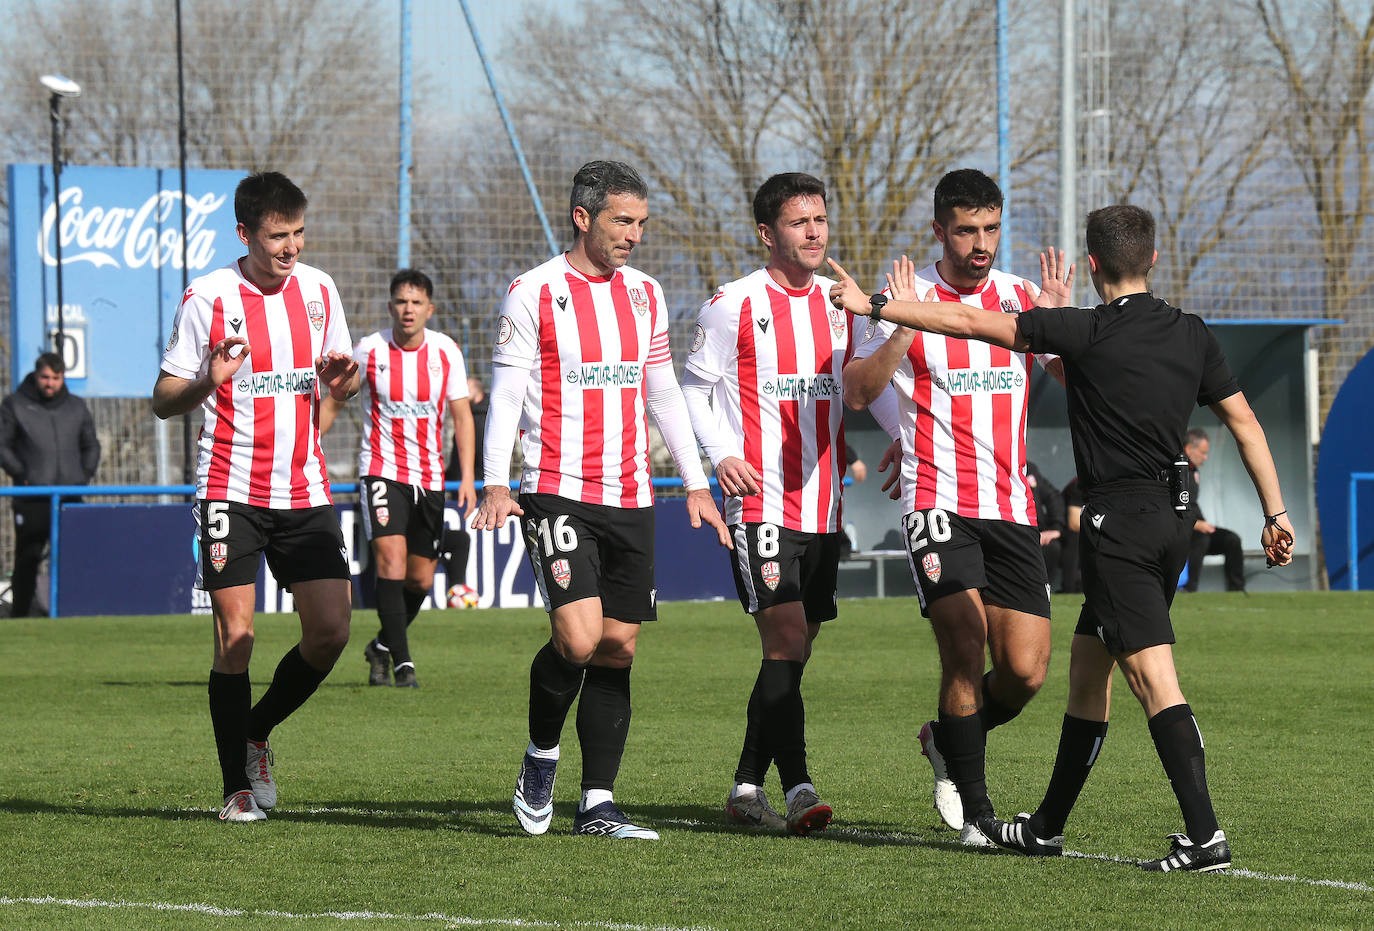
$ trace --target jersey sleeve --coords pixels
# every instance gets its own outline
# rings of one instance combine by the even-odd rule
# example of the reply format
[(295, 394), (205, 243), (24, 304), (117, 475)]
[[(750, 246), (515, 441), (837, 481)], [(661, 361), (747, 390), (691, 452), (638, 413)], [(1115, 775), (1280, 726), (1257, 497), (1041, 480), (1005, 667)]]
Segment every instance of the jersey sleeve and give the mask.
[(1071, 359), (1082, 355), (1091, 346), (1093, 335), (1093, 311), (1080, 308), (1033, 308), (1019, 313), (1017, 322), (1020, 333), (1027, 340), (1030, 350), (1038, 356), (1042, 354), (1052, 354)]
[(705, 383), (714, 384), (726, 376), (736, 363), (738, 350), (739, 302), (729, 296), (721, 288), (700, 308), (685, 366), (686, 370), (696, 375)]
[(856, 343), (852, 356), (855, 359), (867, 358), (876, 352), (896, 331), (898, 324), (886, 320), (878, 321), (856, 315), (853, 322), (856, 335), (854, 338)]
[(326, 298), (330, 303), (322, 348), (324, 352), (334, 351), (347, 355), (351, 354), (353, 347), (345, 316), (344, 308), (333, 280), (326, 278), (324, 289)]
[(469, 391), (467, 383), (469, 377), (463, 353), (455, 342), (450, 342), (446, 349), (451, 365), (449, 382), (444, 400), (448, 402), (469, 398)]
[(171, 334), (163, 356), (161, 369), (172, 375), (187, 379), (197, 379), (207, 368), (210, 348), (209, 341), (209, 331), (213, 305), (209, 297), (190, 288), (186, 292), (174, 320)]
[(645, 364), (646, 368), (652, 368), (671, 365), (672, 361), (668, 333), (668, 314), (661, 285), (655, 279), (645, 278), (645, 284), (651, 305), (652, 325), (649, 349)]
[(1220, 347), (1210, 329), (1199, 321), (1205, 335), (1205, 347), (1204, 368), (1197, 398), (1198, 406), (1207, 406), (1221, 401), (1241, 390)]
[(529, 370), (536, 364), (539, 341), (539, 310), (538, 303), (547, 286), (536, 282), (524, 282), (517, 278), (510, 286), (500, 309), (493, 353), (493, 361), (498, 364), (514, 366)]

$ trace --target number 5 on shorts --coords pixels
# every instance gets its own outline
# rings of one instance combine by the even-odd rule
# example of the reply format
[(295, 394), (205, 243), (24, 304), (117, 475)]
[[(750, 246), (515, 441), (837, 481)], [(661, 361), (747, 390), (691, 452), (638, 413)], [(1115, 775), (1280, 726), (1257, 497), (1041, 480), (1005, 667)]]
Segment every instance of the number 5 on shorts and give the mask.
[(227, 538), (229, 531), (229, 523), (228, 502), (222, 501), (207, 502), (206, 511), (206, 537), (217, 540)]

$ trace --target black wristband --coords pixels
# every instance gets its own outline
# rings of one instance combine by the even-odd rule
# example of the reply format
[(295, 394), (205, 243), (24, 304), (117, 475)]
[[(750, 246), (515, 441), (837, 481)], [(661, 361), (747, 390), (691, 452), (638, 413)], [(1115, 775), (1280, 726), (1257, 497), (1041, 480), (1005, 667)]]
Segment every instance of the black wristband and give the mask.
[(1273, 515), (1264, 515), (1266, 526), (1272, 525), (1276, 525), (1279, 517), (1288, 514), (1286, 509)]

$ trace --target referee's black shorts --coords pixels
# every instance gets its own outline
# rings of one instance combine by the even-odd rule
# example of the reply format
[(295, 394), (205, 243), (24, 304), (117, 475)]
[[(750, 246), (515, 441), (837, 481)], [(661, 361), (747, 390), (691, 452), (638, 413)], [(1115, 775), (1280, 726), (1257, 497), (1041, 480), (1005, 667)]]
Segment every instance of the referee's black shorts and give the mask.
[(1080, 518), (1080, 561), (1085, 601), (1075, 632), (1099, 638), (1114, 656), (1154, 646), (1175, 643), (1169, 612), (1187, 556), (1192, 523), (1173, 509), (1167, 486), (1162, 483), (1121, 483), (1089, 494)]

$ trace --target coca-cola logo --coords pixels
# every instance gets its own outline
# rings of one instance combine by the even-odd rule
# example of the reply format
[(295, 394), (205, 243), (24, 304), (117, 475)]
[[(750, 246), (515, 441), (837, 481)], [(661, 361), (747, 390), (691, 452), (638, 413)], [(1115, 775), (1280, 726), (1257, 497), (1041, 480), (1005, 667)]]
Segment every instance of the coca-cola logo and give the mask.
[[(98, 268), (181, 267), (180, 190), (163, 190), (136, 206), (83, 205), (85, 190), (79, 186), (64, 186), (62, 193), (61, 241), (63, 266), (87, 262)], [(210, 192), (199, 197), (189, 196), (186, 201), (187, 267), (192, 270), (208, 269), (214, 261), (216, 231), (206, 228), (208, 219), (227, 201), (227, 195)], [(50, 204), (45, 211), (36, 248), (46, 266), (56, 266), (55, 245), (56, 205)]]

